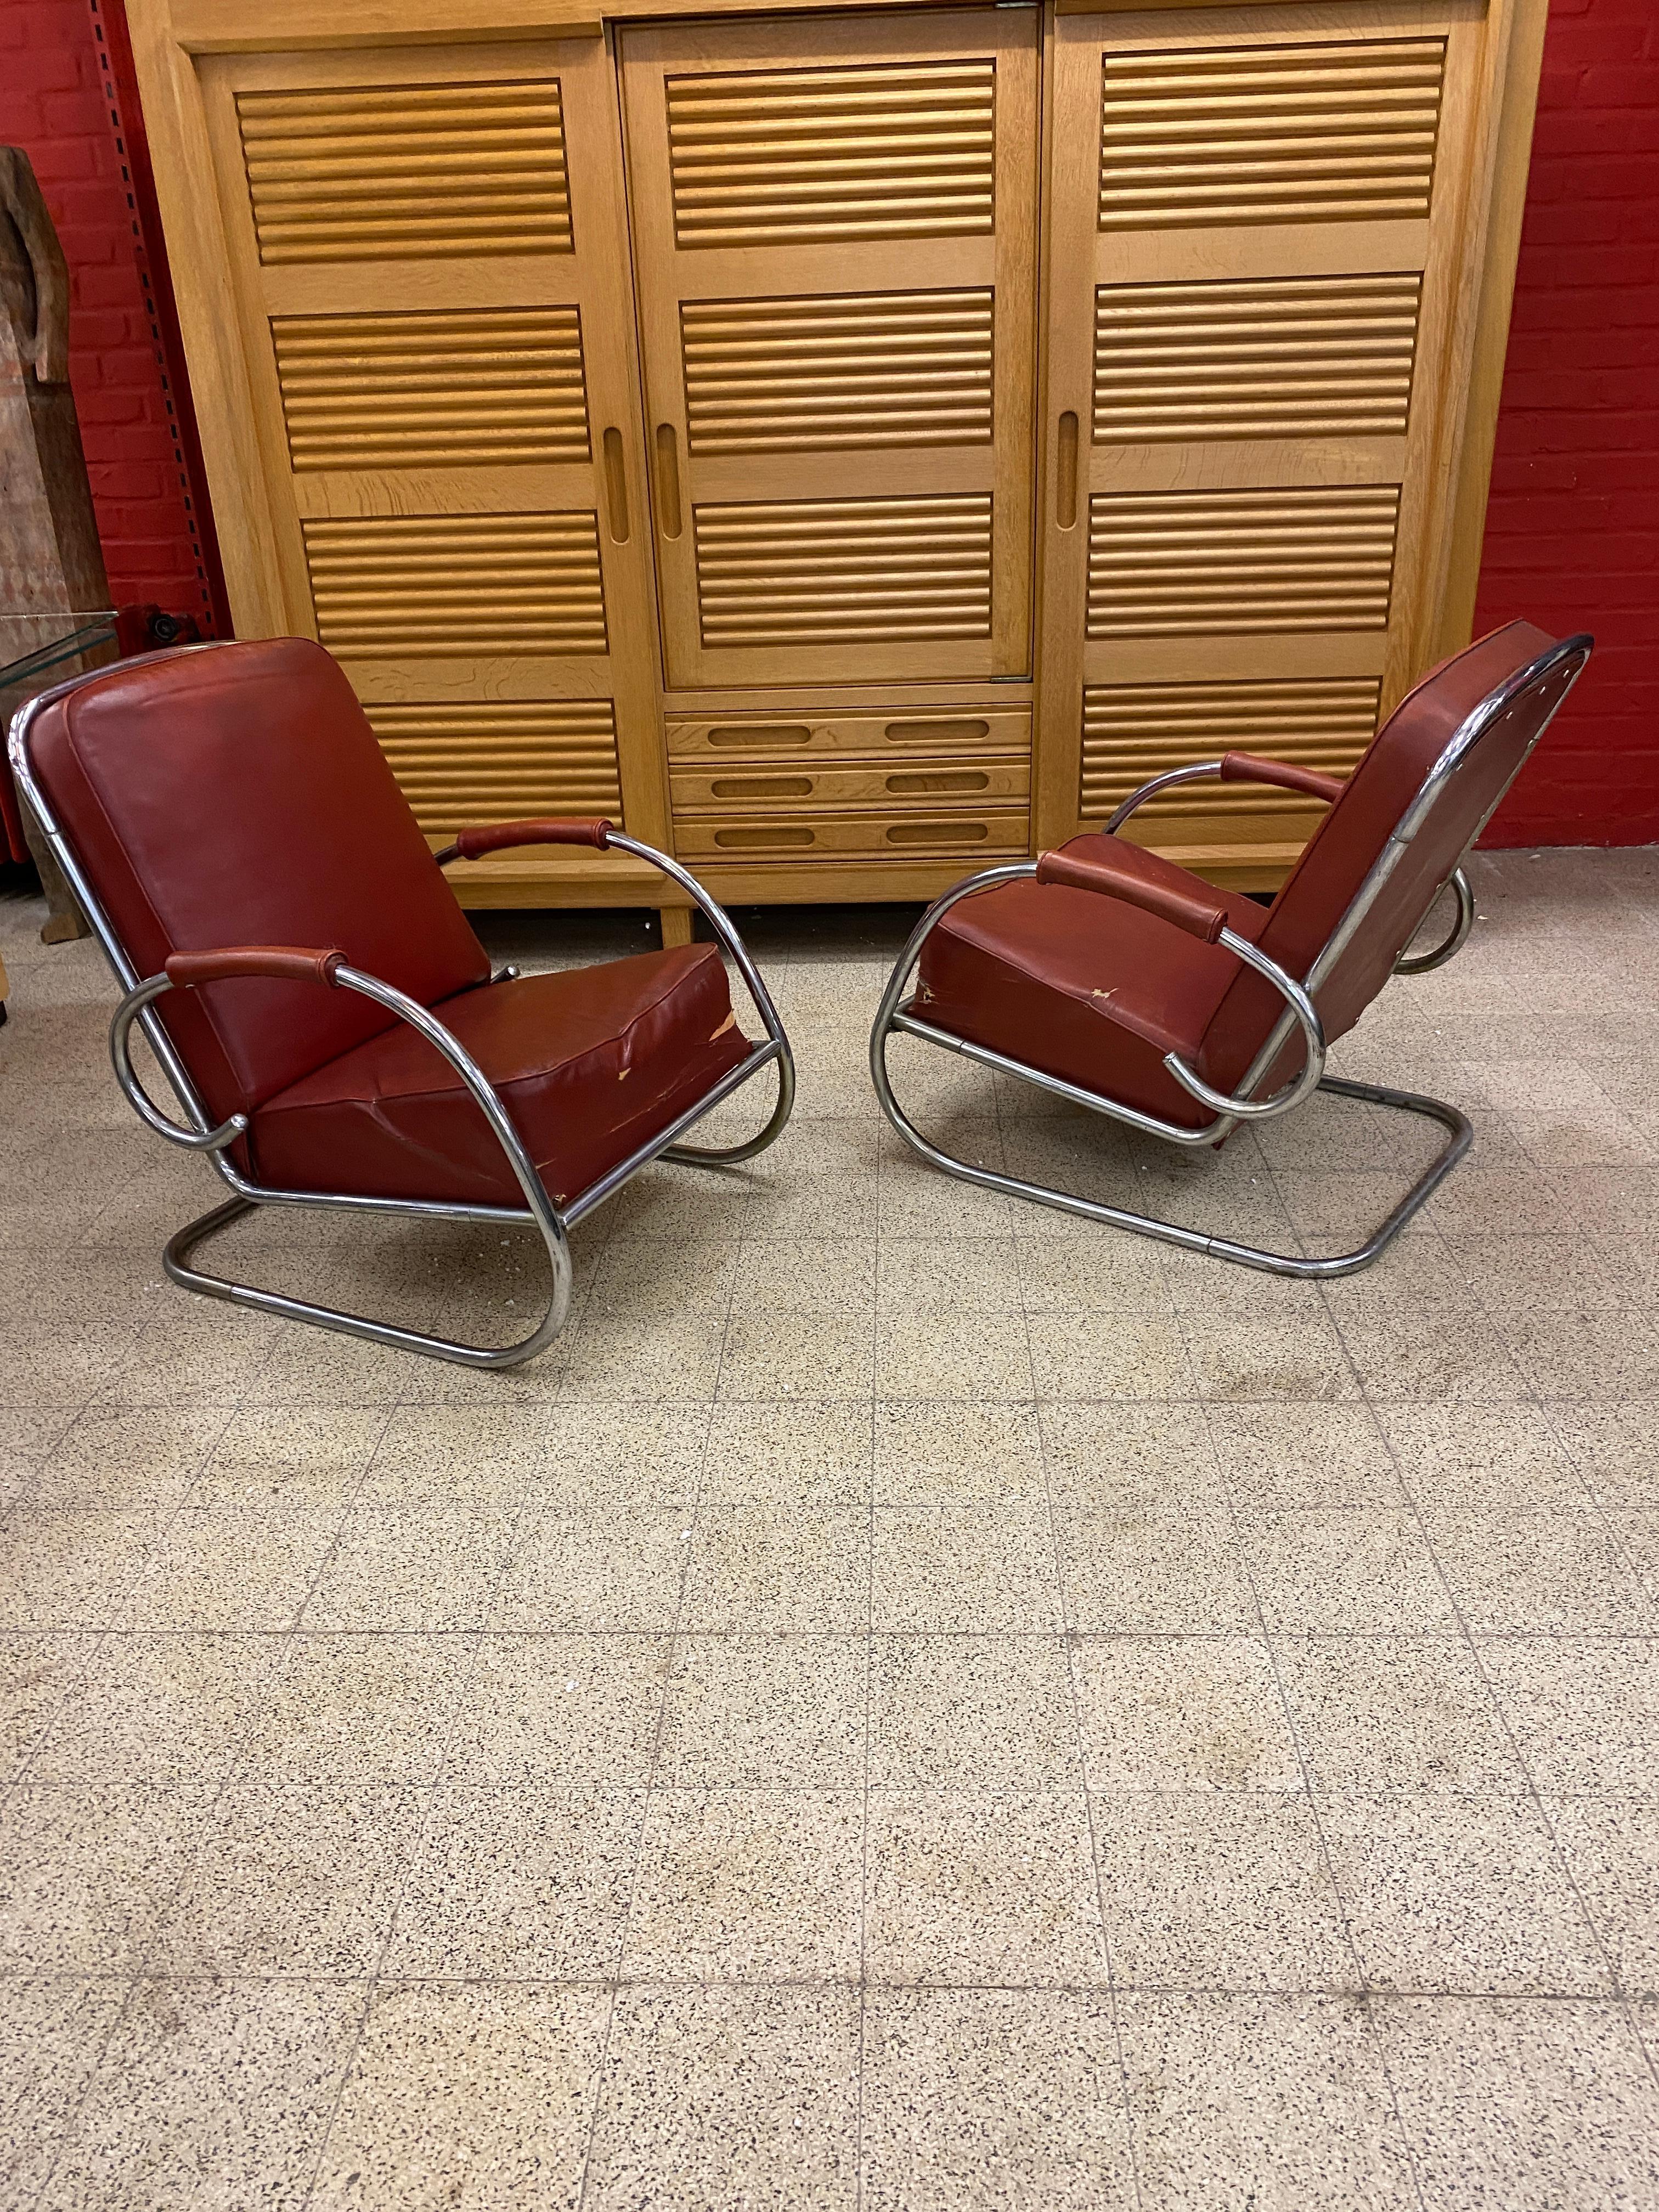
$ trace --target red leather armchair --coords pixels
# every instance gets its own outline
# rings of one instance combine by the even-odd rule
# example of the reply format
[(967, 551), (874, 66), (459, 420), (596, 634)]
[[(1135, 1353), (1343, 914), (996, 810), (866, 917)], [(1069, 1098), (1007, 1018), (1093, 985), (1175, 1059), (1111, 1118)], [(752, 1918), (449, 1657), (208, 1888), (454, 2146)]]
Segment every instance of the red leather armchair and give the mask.
[[(1472, 1127), (1456, 1107), (1422, 1096), (1325, 1075), (1325, 1054), (1396, 972), (1417, 972), (1448, 961), (1467, 939), (1474, 907), (1462, 862), (1588, 659), (1594, 641), (1583, 635), (1557, 642), (1528, 623), (1512, 623), (1435, 669), (1397, 706), (1346, 781), (1241, 752), (1166, 773), (1133, 792), (1105, 826), (1035, 860), (990, 869), (950, 890), (924, 915), (889, 981), (871, 1036), (871, 1071), (884, 1109), (899, 1134), (933, 1164), (961, 1178), (1276, 1273), (1317, 1277), (1349, 1273), (1372, 1262), (1469, 1147)], [(946, 1153), (916, 1130), (897, 1102), (886, 1063), (886, 1041), (896, 1030), (957, 1052), (1178, 1146), (1217, 1146), (1240, 1124), (1287, 1114), (1319, 1090), (1431, 1117), (1451, 1133), (1438, 1158), (1361, 1248), (1325, 1258), (1273, 1253), (980, 1168)], [(1330, 807), (1270, 907), (1220, 890), (1115, 834), (1146, 800), (1172, 786), (1212, 775), (1304, 793)], [(1456, 918), (1444, 942), (1419, 957), (1408, 949), (1444, 890), (1456, 897)]]
[[(466, 829), (445, 853), (430, 852), (342, 672), (317, 644), (285, 638), (161, 653), (71, 680), (28, 703), (13, 721), (9, 752), (20, 789), (60, 860), (125, 993), (111, 1028), (116, 1075), (141, 1118), (169, 1141), (209, 1153), (232, 1195), (167, 1246), (167, 1273), (195, 1291), (476, 1366), (507, 1366), (535, 1355), (562, 1324), (570, 1288), (568, 1229), (653, 1158), (728, 1164), (772, 1143), (788, 1118), (794, 1085), (790, 1048), (768, 993), (727, 916), (679, 865), (601, 821), (552, 819)], [(549, 1311), (532, 1335), (507, 1348), (464, 1346), (210, 1275), (190, 1263), (193, 1249), (255, 1207), (274, 1204), (534, 1224), (553, 1269)], [(554, 974), (495, 975), (441, 870), (449, 860), (533, 842), (580, 842), (648, 860), (690, 892), (720, 940)], [(779, 1074), (775, 1109), (749, 1142), (714, 1150), (681, 1141), (694, 1121), (765, 1066)], [(186, 1116), (177, 1123), (144, 1094), (129, 1059), (133, 1023), (144, 1028)], [(766, 1032), (752, 1043), (738, 1025), (720, 946), (731, 957)]]

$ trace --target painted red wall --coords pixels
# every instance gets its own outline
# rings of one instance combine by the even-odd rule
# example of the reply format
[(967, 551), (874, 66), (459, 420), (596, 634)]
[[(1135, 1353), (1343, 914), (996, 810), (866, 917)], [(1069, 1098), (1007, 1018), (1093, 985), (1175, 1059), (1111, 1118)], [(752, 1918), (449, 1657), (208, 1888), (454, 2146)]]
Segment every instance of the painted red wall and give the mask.
[(1488, 832), (1488, 844), (1643, 843), (1659, 841), (1659, 0), (1552, 0), (1482, 563), (1476, 633), (1522, 614), (1559, 633), (1589, 629), (1598, 637), (1596, 657)]
[(194, 615), (206, 635), (230, 629), (155, 206), (119, 0), (0, 0), (0, 143), (20, 145), (30, 155), (71, 270), (70, 375), (112, 597), (116, 605), (155, 602), (169, 611)]
[[(1477, 627), (1486, 629), (1521, 613), (1556, 630), (1595, 629), (1597, 659), (1492, 828), (1492, 841), (1512, 844), (1659, 841), (1659, 0), (1553, 0), (1482, 566)], [(112, 589), (118, 599), (153, 599), (228, 629), (118, 0), (0, 0), (0, 139), (28, 149), (58, 224), (73, 273), (72, 372)]]

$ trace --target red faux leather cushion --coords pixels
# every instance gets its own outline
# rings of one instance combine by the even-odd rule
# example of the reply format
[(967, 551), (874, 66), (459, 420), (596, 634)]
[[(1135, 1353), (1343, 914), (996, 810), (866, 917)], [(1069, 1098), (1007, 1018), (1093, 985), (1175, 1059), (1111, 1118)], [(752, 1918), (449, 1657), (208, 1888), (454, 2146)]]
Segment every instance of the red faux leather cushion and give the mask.
[[(556, 1202), (567, 1202), (661, 1129), (749, 1053), (750, 1046), (732, 1015), (726, 974), (715, 947), (702, 945), (632, 957), (596, 967), (528, 977), (469, 992), (433, 1009), (495, 1084)], [(250, 1139), (256, 1178), (273, 1188), (520, 1206), (523, 1196), (482, 1113), (447, 1063), (408, 1025), (398, 1023), (269, 1101), (253, 1116)]]
[[(1171, 1049), (1194, 1062), (1204, 1030), (1239, 968), (1236, 957), (1133, 906), (1088, 891), (1024, 880), (978, 894), (952, 908), (928, 940), (921, 961), (916, 1012), (931, 1024), (1031, 1066), (1183, 1127), (1198, 1127), (1213, 1117), (1170, 1077), (1161, 1060)], [(1266, 921), (1266, 910), (1246, 897), (1201, 888), (1224, 902), (1231, 929), (1254, 942)], [(1069, 855), (1093, 859), (1106, 840), (1086, 835), (1060, 848)], [(1146, 855), (1168, 874), (1171, 888), (1192, 890), (1195, 879), (1173, 864)]]
[[(122, 662), (35, 720), (31, 750), (40, 781), (142, 977), (158, 971), (171, 953), (246, 945), (340, 947), (352, 963), (428, 1005), (488, 976), (488, 959), (438, 869), (343, 674), (318, 644), (282, 638)], [(156, 1006), (215, 1119), (252, 1108), (389, 1024), (384, 1009), (356, 993), (262, 979), (237, 979), (169, 994)]]

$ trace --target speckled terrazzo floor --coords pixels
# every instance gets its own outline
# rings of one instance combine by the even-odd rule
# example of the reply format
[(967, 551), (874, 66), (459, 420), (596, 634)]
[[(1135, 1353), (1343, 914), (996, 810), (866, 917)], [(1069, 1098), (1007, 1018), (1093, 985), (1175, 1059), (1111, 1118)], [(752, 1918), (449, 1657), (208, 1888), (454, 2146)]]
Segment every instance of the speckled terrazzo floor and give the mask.
[[(1335, 1066), (1443, 1092), (1477, 1115), (1478, 1150), (1376, 1272), (1325, 1289), (1246, 1275), (945, 1182), (887, 1138), (863, 1066), (868, 1019), (904, 916), (768, 915), (756, 935), (801, 1062), (798, 1116), (778, 1148), (741, 1175), (654, 1170), (578, 1235), (577, 1308), (556, 1350), (512, 1377), (477, 1377), (194, 1302), (161, 1280), (159, 1245), (213, 1186), (130, 1119), (104, 1060), (109, 985), (89, 947), (41, 948), (35, 904), (0, 900), (13, 1009), (0, 1053), (0, 2208), (623, 2208), (922, 2212), (1419, 2208), (1419, 2212), (1641, 2212), (1659, 2193), (1659, 853), (1488, 859), (1474, 942), (1445, 973), (1392, 986)], [(1334, 1103), (1202, 1165), (1161, 1154), (903, 1043), (893, 1056), (906, 1095), (976, 1154), (1266, 1239), (1346, 1240), (1382, 1213), (1427, 1139)], [(532, 1249), (465, 1231), (362, 1233), (295, 1218), (242, 1238), (250, 1271), (459, 1330), (521, 1330), (540, 1283)], [(491, 944), (530, 963), (643, 948), (639, 918), (496, 921)]]

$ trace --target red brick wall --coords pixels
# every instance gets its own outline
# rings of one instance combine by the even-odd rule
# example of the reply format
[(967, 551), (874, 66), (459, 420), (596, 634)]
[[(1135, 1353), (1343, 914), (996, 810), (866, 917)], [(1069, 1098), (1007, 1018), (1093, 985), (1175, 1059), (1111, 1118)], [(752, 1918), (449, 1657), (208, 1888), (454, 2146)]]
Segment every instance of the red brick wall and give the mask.
[[(1596, 660), (1495, 824), (1494, 842), (1643, 842), (1659, 839), (1659, 0), (1553, 0), (1483, 562), (1478, 628), (1523, 614), (1559, 631), (1590, 627), (1600, 640)], [(73, 375), (112, 589), (119, 599), (154, 599), (228, 627), (118, 10), (121, 0), (0, 0), (0, 138), (31, 152), (74, 271)]]
[(1482, 565), (1476, 633), (1521, 614), (1559, 632), (1588, 628), (1598, 638), (1597, 655), (1487, 835), (1489, 844), (1643, 843), (1659, 840), (1659, 0), (1552, 0)]
[(120, 0), (0, 0), (0, 143), (21, 145), (31, 156), (71, 270), (70, 374), (113, 600), (118, 604), (149, 602), (197, 617), (205, 634), (229, 628), (154, 204)]

